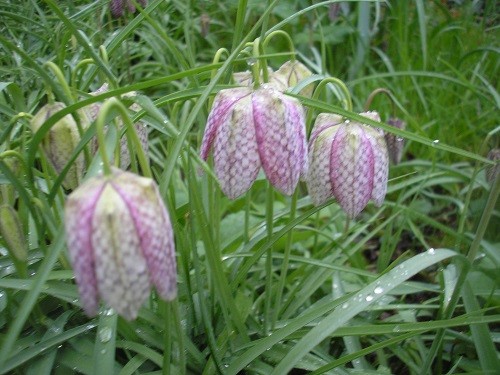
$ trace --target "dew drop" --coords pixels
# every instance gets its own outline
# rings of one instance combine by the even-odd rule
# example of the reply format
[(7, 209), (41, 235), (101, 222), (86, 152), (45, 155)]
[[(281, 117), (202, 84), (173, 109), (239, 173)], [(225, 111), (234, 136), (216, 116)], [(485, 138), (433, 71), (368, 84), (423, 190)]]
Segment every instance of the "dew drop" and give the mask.
[(103, 355), (106, 354), (106, 350), (104, 349), (102, 349), (100, 353)]
[(369, 302), (373, 300), (375, 298), (371, 295), (367, 295), (365, 299), (368, 303)]
[(435, 249), (433, 248), (429, 248), (431, 249), (427, 249), (429, 250), (427, 251), (429, 255), (434, 255), (435, 253)]
[(107, 327), (103, 327), (99, 332), (99, 337), (100, 341), (104, 343), (108, 342), (111, 338), (112, 334), (112, 332), (111, 328)]
[(347, 302), (345, 303), (343, 303), (341, 307), (343, 308), (341, 309), (346, 309), (349, 305)]
[(397, 325), (393, 328), (393, 332), (400, 332), (401, 330), (400, 326), (398, 325)]
[(383, 293), (383, 288), (381, 287), (377, 287), (374, 289), (374, 293), (376, 294), (380, 294)]

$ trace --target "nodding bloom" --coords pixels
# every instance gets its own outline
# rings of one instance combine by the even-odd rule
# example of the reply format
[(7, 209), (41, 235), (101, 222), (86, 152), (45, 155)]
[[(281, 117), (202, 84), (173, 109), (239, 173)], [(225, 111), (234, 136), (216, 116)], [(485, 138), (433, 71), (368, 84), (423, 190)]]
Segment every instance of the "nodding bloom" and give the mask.
[[(348, 120), (344, 121), (340, 116), (333, 114), (320, 114), (317, 118), (309, 142), (309, 170), (306, 180), (309, 192), (314, 204), (319, 205), (334, 196), (342, 208), (350, 218), (356, 217), (364, 208), (371, 198), (378, 207), (382, 204), (386, 194), (388, 174), (388, 154), (382, 130), (360, 123)], [(366, 112), (359, 114), (375, 121), (381, 121), (377, 112)]]
[[(110, 3), (110, 10), (113, 16), (113, 17), (118, 18), (123, 16), (125, 11), (127, 10), (131, 13), (135, 13), (136, 9), (136, 8), (133, 2), (129, 0), (111, 0)], [(137, 1), (142, 7), (146, 7), (147, 3), (147, 0), (137, 0)]]
[[(394, 134), (390, 133), (385, 133), (384, 137), (386, 142), (390, 161), (395, 165), (400, 163), (402, 157), (404, 144), (404, 139)], [(406, 128), (406, 122), (398, 118), (392, 117), (388, 119), (387, 124), (403, 130)]]
[(305, 133), (304, 110), (298, 101), (283, 94), (270, 86), (265, 85), (256, 90), (246, 87), (222, 90), (216, 96), (208, 118), (201, 148), (201, 157), (207, 161), (209, 152), (213, 147), (213, 153), (215, 172), (222, 190), (229, 198), (234, 199), (245, 193), (256, 179), (261, 166), (271, 184), (283, 194), (291, 195), (294, 191), (301, 175), (307, 171), (307, 147)]
[[(137, 134), (143, 151), (146, 156), (148, 155), (149, 146), (148, 139), (148, 130), (145, 123), (141, 121), (139, 121), (133, 125)], [(120, 169), (127, 169), (131, 163), (131, 157), (126, 136), (122, 136), (120, 140), (120, 161), (119, 165)], [(90, 122), (94, 122), (97, 118), (100, 110), (102, 106), (102, 102), (96, 102), (92, 104), (83, 108), (83, 109), (88, 115)], [(90, 95), (95, 96), (107, 92), (109, 89), (108, 83), (104, 83), (100, 88), (95, 91), (90, 93)], [(98, 146), (97, 139), (95, 136), (90, 143), (90, 147), (93, 154), (97, 153)], [(138, 112), (141, 108), (137, 103), (133, 103), (129, 108), (134, 112)], [(123, 127), (123, 121), (121, 117), (118, 117), (117, 124), (120, 129)], [(134, 91), (123, 96), (135, 96)], [(114, 153), (109, 161), (114, 162)], [(107, 129), (108, 125), (104, 127)]]
[[(270, 83), (275, 85), (285, 91), (289, 88), (295, 87), (295, 86), (308, 77), (312, 76), (312, 72), (303, 64), (296, 60), (294, 61), (288, 61), (283, 64), (279, 69), (270, 75)], [(315, 85), (309, 84), (300, 91), (300, 94), (307, 97), (312, 97), (314, 86)]]
[(155, 286), (159, 296), (166, 300), (173, 300), (177, 294), (176, 277), (176, 265), (173, 232), (170, 219), (155, 182), (151, 179), (138, 176), (132, 173), (114, 169), (111, 175), (90, 178), (69, 196), (65, 208), (65, 223), (69, 256), (74, 269), (83, 308), (87, 315), (93, 316), (97, 313), (100, 299), (126, 319), (131, 320), (137, 317), (138, 311), (150, 294), (151, 285)]
[[(58, 174), (62, 171), (70, 159), (81, 138), (77, 123), (72, 114), (67, 114), (53, 125), (42, 140), (41, 147), (49, 162)], [(31, 120), (31, 128), (35, 134), (49, 118), (66, 107), (65, 103), (57, 102), (44, 105)], [(67, 189), (75, 189), (79, 184), (82, 178), (85, 162), (83, 154), (80, 154), (74, 162), (65, 177), (62, 185)], [(77, 112), (79, 118), (82, 132), (89, 127), (89, 120), (85, 112), (81, 110)]]

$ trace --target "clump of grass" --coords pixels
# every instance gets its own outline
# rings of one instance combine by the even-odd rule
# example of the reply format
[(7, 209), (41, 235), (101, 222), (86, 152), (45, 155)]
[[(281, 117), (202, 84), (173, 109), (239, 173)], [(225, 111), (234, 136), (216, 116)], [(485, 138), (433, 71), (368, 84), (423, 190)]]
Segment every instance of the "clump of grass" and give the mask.
[[(487, 151), (498, 147), (497, 32), (495, 2), (451, 2), (325, 2), (312, 5), (301, 2), (214, 2), (150, 1), (143, 11), (112, 20), (107, 2), (26, 1), (0, 3), (1, 29), (0, 82), (0, 202), (14, 211), (26, 243), (27, 259), (16, 258), (4, 237), (0, 241), (0, 373), (85, 373), (257, 374), (373, 372), (390, 373), (495, 373), (498, 368), (498, 212), (495, 208), (500, 182), (486, 182)], [(312, 116), (324, 110), (351, 117), (362, 110), (369, 93), (380, 86), (391, 90), (395, 105), (380, 95), (371, 104), (385, 123), (392, 114), (407, 121), (402, 163), (391, 167), (388, 195), (381, 209), (370, 205), (350, 226), (335, 200), (314, 208), (303, 184), (292, 199), (273, 192), (271, 201), (262, 175), (245, 197), (232, 201), (221, 195), (210, 166), (200, 161), (198, 150), (213, 96), (231, 84), (231, 73), (251, 68), (255, 61), (244, 52), (246, 44), (278, 28), (291, 35), (298, 57), (317, 75), (343, 78), (353, 96), (354, 111), (345, 111), (334, 89), (315, 99), (300, 98)], [(151, 170), (170, 212), (176, 238), (179, 296), (173, 303), (162, 304), (154, 293), (135, 321), (127, 322), (104, 308), (97, 319), (88, 319), (82, 312), (66, 252), (63, 210), (68, 191), (61, 186), (65, 175), (80, 153), (86, 156), (87, 177), (97, 173), (101, 159), (88, 151), (96, 126), (88, 127), (65, 170), (58, 176), (40, 151), (40, 141), (57, 119), (84, 107), (134, 91), (140, 92), (133, 100), (143, 109), (130, 116), (147, 124)], [(33, 134), (29, 125), (30, 117), (53, 98), (68, 105)], [(288, 45), (278, 37), (266, 50), (268, 64), (275, 69), (287, 58)], [(110, 130), (105, 141), (111, 154), (120, 134)], [(111, 90), (93, 97), (87, 94), (107, 82)], [(219, 48), (226, 48), (217, 62), (213, 58)], [(61, 70), (58, 78), (48, 61)]]

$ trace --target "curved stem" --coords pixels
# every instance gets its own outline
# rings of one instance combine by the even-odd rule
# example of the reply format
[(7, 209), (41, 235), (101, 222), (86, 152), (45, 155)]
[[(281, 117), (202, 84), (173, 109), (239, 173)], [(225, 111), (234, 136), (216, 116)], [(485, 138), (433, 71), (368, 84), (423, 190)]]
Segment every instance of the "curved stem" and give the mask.
[(84, 59), (78, 62), (74, 69), (72, 70), (71, 75), (71, 80), (70, 82), (72, 85), (76, 85), (76, 78), (78, 71), (84, 67), (93, 63), (94, 63), (94, 60), (89, 58), (85, 59)]
[[(319, 83), (314, 91), (311, 100), (318, 100), (321, 93), (326, 85), (331, 83), (338, 87), (342, 92), (344, 99), (342, 103), (345, 109), (352, 112), (352, 108), (353, 108), (351, 96), (349, 90), (343, 81), (335, 77), (327, 77), (319, 82)], [(306, 125), (310, 126), (312, 119), (313, 113), (314, 111), (310, 110), (307, 112)]]
[(253, 43), (252, 55), (255, 60), (253, 63), (252, 68), (252, 73), (254, 81), (254, 89), (257, 89), (260, 85), (260, 66), (261, 62), (259, 61), (260, 51), (260, 38), (256, 38), (254, 42)]
[(288, 42), (290, 49), (290, 53), (292, 61), (296, 61), (296, 54), (293, 42), (289, 34), (282, 30), (277, 30), (268, 34), (265, 38), (262, 44), (262, 47), (264, 51), (267, 46), (272, 38), (278, 35), (285, 37), (285, 38)]
[[(152, 175), (148, 162), (133, 124), (124, 105), (117, 98), (111, 98), (105, 101), (100, 110), (96, 122), (96, 133), (100, 154), (103, 164), (103, 171), (105, 175), (111, 174), (111, 169), (109, 159), (106, 153), (105, 146), (104, 126), (107, 115), (112, 109), (117, 109), (122, 117), (124, 126), (126, 127), (126, 135), (130, 144), (132, 144), (140, 165), (142, 172), (145, 177), (152, 177)], [(121, 131), (118, 127), (118, 133)]]
[(67, 101), (64, 101), (68, 104), (73, 104), (74, 100), (73, 99), (73, 95), (69, 86), (62, 72), (58, 66), (52, 62), (48, 60), (44, 65), (48, 67), (54, 74), (55, 75), (57, 80), (61, 86), (63, 91), (67, 98)]
[(369, 95), (365, 103), (364, 108), (364, 112), (368, 111), (374, 98), (379, 94), (384, 94), (390, 99), (391, 103), (392, 114), (394, 117), (396, 110), (395, 103), (393, 95), (391, 91), (385, 88), (377, 88)]
[[(223, 53), (224, 53), (229, 56), (229, 53), (227, 49), (225, 48), (219, 48), (215, 54), (213, 59), (212, 63), (215, 64), (219, 63)], [(216, 74), (216, 69), (213, 69), (211, 73), (211, 79), (213, 79)]]

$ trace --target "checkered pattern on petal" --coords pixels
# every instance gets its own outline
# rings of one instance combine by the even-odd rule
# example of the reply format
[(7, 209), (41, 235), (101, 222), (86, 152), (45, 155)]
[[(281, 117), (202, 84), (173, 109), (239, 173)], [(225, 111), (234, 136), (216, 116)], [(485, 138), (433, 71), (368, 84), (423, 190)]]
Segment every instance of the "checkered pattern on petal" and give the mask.
[(372, 152), (373, 150), (374, 172), (373, 187), (371, 197), (377, 207), (381, 206), (385, 198), (387, 187), (389, 164), (389, 158), (385, 140), (382, 130), (367, 126), (363, 126), (366, 135), (371, 144)]
[(271, 88), (261, 88), (253, 94), (252, 100), (255, 128), (259, 153), (262, 165), (267, 177), (273, 186), (284, 194), (291, 195), (295, 189), (302, 169), (307, 168), (305, 160), (305, 131), (298, 130), (304, 126), (304, 116), (303, 111), (298, 102), (286, 97), (281, 93)]
[(99, 302), (99, 293), (95, 271), (95, 263), (93, 246), (91, 241), (92, 235), (92, 228), (91, 224), (95, 208), (106, 182), (103, 177), (91, 179), (70, 195), (65, 206), (65, 224), (68, 252), (73, 268), (78, 287), (82, 307), (88, 316), (93, 316), (97, 314)]
[(128, 172), (123, 172), (113, 180), (113, 186), (120, 196), (126, 203), (132, 217), (140, 242), (140, 248), (148, 267), (151, 282), (156, 288), (160, 296), (166, 300), (173, 300), (177, 294), (176, 275), (177, 277), (173, 232), (169, 216), (159, 193), (156, 183), (152, 179), (140, 177)]
[(222, 191), (231, 199), (235, 199), (245, 193), (251, 186), (255, 180), (259, 171), (261, 164), (258, 152), (250, 96), (246, 96), (234, 104), (218, 127), (215, 137), (214, 148), (214, 162), (215, 172), (220, 183)]
[(94, 250), (95, 264), (95, 272), (99, 288), (99, 293), (108, 306), (112, 307), (119, 314), (129, 320), (135, 319), (141, 306), (149, 296), (150, 288), (150, 282), (147, 264), (140, 247), (140, 238), (133, 219), (132, 213), (127, 204), (114, 187), (112, 183), (108, 183), (104, 188), (96, 205), (92, 222), (92, 245)]
[(333, 192), (340, 205), (350, 218), (354, 218), (361, 212), (368, 202), (371, 197), (373, 186), (374, 167), (372, 146), (370, 142), (358, 124), (352, 124), (342, 124), (336, 134), (332, 143), (332, 148), (330, 166), (331, 179), (333, 183)]
[(251, 88), (235, 88), (231, 89), (221, 90), (216, 96), (210, 113), (207, 122), (206, 128), (203, 136), (200, 155), (203, 160), (207, 160), (209, 152), (212, 146), (219, 128), (221, 124), (225, 122), (230, 115), (231, 109), (235, 104), (243, 98), (251, 94)]
[(306, 180), (308, 191), (314, 204), (319, 205), (323, 203), (333, 196), (333, 188), (330, 176), (330, 155), (332, 148), (333, 139), (340, 126), (328, 126), (317, 134), (309, 148), (309, 169)]

